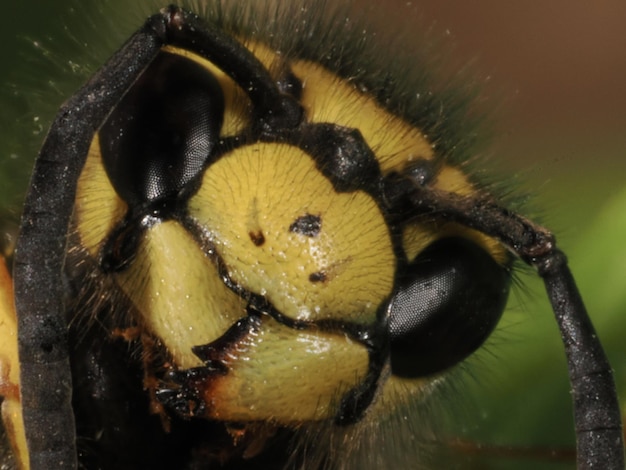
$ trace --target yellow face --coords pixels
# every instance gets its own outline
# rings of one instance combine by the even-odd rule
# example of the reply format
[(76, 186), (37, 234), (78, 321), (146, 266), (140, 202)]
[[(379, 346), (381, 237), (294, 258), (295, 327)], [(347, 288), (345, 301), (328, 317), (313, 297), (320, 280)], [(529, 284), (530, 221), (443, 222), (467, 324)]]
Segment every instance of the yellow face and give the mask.
[[(376, 187), (389, 175), (400, 174), (413, 165), (433, 164), (430, 185), (444, 191), (470, 196), (476, 190), (462, 170), (441, 160), (424, 134), (380, 105), (375, 99), (321, 65), (309, 61), (288, 59), (257, 43), (246, 46), (279, 82), (287, 73), (300, 90), (291, 97), (302, 108), (302, 121), (289, 137), (253, 138), (254, 110), (244, 90), (214, 64), (189, 51), (166, 46), (145, 73), (141, 83), (164, 69), (163, 62), (213, 76), (224, 101), (223, 122), (215, 139), (218, 147), (193, 177), (193, 189), (177, 188), (174, 212), (146, 224), (154, 209), (140, 208), (156, 203), (114, 186), (118, 169), (106, 169), (111, 150), (101, 144), (110, 131), (96, 133), (79, 181), (74, 218), (81, 244), (131, 302), (137, 313), (132, 322), (144, 335), (156, 338), (168, 360), (168, 370), (212, 369), (203, 379), (182, 385), (186, 399), (198, 402), (188, 414), (225, 421), (274, 423), (280, 425), (300, 425), (311, 420), (342, 419), (342, 407), (366, 388), (369, 397), (348, 421), (357, 421), (382, 398), (384, 389), (401, 390), (408, 397), (425, 384), (422, 376), (399, 379), (391, 371), (387, 333), (391, 300), (400, 289), (404, 268), (437, 240), (458, 237), (471, 241), (500, 266), (509, 263), (504, 248), (491, 238), (450, 222), (431, 220), (398, 220)], [(369, 167), (358, 170), (365, 181), (344, 189), (328, 169), (326, 140), (338, 139), (340, 151), (367, 154)], [(107, 268), (103, 260), (116, 256), (115, 267)], [(146, 158), (130, 153), (125, 158)], [(158, 371), (162, 388), (164, 371)], [(164, 384), (178, 390), (181, 384)], [(131, 250), (117, 245), (133, 244)], [(128, 102), (141, 100), (133, 95)]]

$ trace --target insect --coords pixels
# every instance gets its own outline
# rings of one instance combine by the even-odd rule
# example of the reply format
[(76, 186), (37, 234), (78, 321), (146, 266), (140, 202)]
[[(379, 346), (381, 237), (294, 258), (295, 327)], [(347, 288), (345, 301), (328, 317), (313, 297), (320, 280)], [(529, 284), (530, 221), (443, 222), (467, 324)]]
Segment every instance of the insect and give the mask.
[[(14, 272), (19, 329), (22, 402), (31, 468), (71, 467), (78, 457), (83, 466), (144, 465), (148, 448), (155, 463), (170, 465), (335, 465), (335, 455), (314, 450), (314, 444), (336, 445), (373, 427), (383, 411), (428, 390), (428, 381), (476, 350), (496, 324), (506, 301), (513, 253), (539, 269), (568, 334), (581, 338), (567, 345), (574, 350), (587, 341), (593, 358), (570, 354), (570, 367), (586, 371), (573, 377), (575, 394), (591, 370), (600, 374), (604, 417), (589, 423), (612, 447), (599, 455), (606, 467), (622, 468), (619, 418), (609, 371), (563, 259), (549, 232), (504, 209), (464, 172), (462, 144), (454, 117), (454, 97), (422, 96), (411, 105), (387, 67), (370, 76), (360, 69), (363, 62), (330, 47), (272, 43), (270, 35), (256, 37), (216, 13), (211, 24), (173, 6), (156, 15), (61, 109), (41, 152), (25, 208)], [(589, 439), (581, 432), (580, 465), (592, 465), (598, 450), (584, 451)], [(309, 20), (302, 38), (312, 37), (318, 22)], [(582, 399), (584, 409), (598, 403)], [(344, 26), (342, 34), (360, 34)]]

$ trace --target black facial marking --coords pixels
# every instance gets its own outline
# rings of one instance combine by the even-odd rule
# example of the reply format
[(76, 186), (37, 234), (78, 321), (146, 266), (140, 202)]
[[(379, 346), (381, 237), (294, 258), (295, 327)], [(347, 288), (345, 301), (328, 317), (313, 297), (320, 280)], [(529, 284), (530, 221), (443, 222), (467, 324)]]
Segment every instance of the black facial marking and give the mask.
[(336, 191), (341, 192), (349, 192), (359, 190), (363, 190), (371, 194), (378, 194), (381, 175), (378, 161), (359, 130), (328, 123), (317, 123), (302, 128), (297, 144), (306, 152), (314, 158), (317, 167), (330, 181)]
[(324, 282), (327, 280), (327, 274), (323, 271), (317, 271), (319, 272), (314, 272), (309, 275), (309, 281), (313, 283)]
[(310, 214), (306, 214), (306, 215), (299, 217), (290, 225), (289, 230), (291, 232), (300, 234), (309, 237), (314, 237), (318, 236), (321, 230), (321, 218), (322, 217)]
[(260, 230), (259, 230), (255, 232), (251, 231), (249, 232), (249, 236), (251, 240), (255, 246), (262, 246), (265, 242), (265, 237), (262, 231)]

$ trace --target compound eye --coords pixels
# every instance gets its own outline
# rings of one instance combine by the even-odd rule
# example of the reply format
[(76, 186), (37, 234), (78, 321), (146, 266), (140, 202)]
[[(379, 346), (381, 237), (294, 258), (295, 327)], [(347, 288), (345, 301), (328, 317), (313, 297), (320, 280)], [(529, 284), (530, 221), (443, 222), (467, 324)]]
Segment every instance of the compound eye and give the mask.
[(116, 107), (100, 130), (101, 149), (105, 167), (112, 183), (119, 195), (131, 205), (145, 203), (175, 196), (200, 173), (218, 139), (224, 116), (224, 98), (222, 90), (214, 76), (198, 64), (187, 58), (172, 53), (160, 53), (149, 66)]
[(389, 311), (389, 326), (392, 373), (402, 377), (418, 377), (433, 374), (453, 366), (474, 352), (486, 339), (495, 327), (506, 305), (510, 282), (510, 270), (499, 264), (483, 249), (471, 241), (461, 238), (444, 238), (433, 243), (426, 249), (409, 265), (407, 272), (390, 304)]

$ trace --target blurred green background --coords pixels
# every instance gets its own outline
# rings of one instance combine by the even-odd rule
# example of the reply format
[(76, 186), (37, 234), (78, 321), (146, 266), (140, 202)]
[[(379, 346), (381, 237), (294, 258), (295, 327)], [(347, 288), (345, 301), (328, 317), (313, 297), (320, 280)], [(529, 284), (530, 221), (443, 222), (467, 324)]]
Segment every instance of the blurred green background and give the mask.
[[(626, 35), (622, 22), (626, 15), (626, 3), (621, 0), (603, 0), (592, 4), (578, 0), (530, 4), (482, 0), (478, 2), (396, 1), (387, 2), (383, 12), (371, 16), (382, 39), (403, 30), (409, 39), (413, 30), (430, 30), (445, 38), (445, 49), (451, 49), (445, 68), (463, 67), (470, 62), (484, 91), (477, 106), (493, 111), (494, 146), (489, 149), (494, 172), (511, 176), (512, 183), (530, 197), (527, 211), (556, 232), (562, 249), (569, 255), (572, 269), (613, 364), (621, 396), (626, 397), (626, 188)], [(127, 15), (121, 0), (82, 2), (75, 0), (26, 0), (4, 3), (10, 14), (0, 29), (0, 215), (3, 236), (11, 241), (32, 162), (56, 108), (110, 55), (158, 4), (154, 0), (136, 1)], [(482, 459), (462, 461), (462, 465), (489, 468), (527, 468), (532, 461), (533, 468), (573, 468), (571, 460), (559, 467), (543, 459), (536, 461), (523, 460), (511, 449), (499, 458), (493, 446), (529, 446), (531, 450), (570, 448), (573, 444), (571, 409), (565, 364), (556, 326), (539, 281), (525, 272), (519, 272), (520, 286), (514, 293), (501, 327), (474, 361), (472, 386), (458, 400), (467, 400), (466, 414), (451, 434), (485, 445)], [(356, 8), (372, 6), (355, 2)]]

